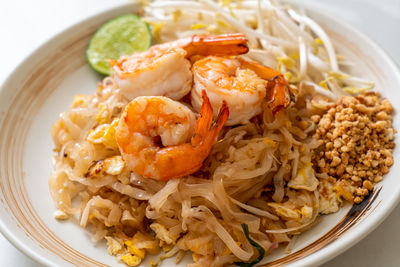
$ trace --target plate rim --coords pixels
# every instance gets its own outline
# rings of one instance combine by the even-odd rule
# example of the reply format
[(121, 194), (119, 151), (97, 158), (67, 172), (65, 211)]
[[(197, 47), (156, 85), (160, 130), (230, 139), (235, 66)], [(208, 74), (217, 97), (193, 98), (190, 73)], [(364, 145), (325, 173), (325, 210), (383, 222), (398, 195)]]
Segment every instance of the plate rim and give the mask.
[[(393, 193), (387, 204), (374, 212), (374, 216), (368, 220), (365, 224), (359, 225), (356, 232), (350, 235), (342, 236), (341, 239), (334, 242), (316, 252), (289, 264), (291, 266), (306, 266), (322, 264), (337, 256), (352, 247), (374, 230), (389, 216), (400, 201), (400, 186), (399, 189)], [(81, 25), (111, 13), (120, 13), (134, 8), (139, 4), (132, 2), (128, 3), (118, 4), (115, 6), (87, 16), (60, 30), (55, 34), (41, 42), (41, 44), (27, 54), (9, 73), (5, 78), (0, 86), (0, 95), (2, 94), (7, 84), (10, 83), (17, 74), (19, 70), (23, 68), (25, 63), (29, 62), (38, 53), (42, 52), (52, 43), (64, 35), (71, 33)], [(324, 17), (346, 29), (347, 32), (352, 32), (362, 39), (361, 41), (367, 43), (382, 59), (388, 66), (392, 70), (397, 81), (400, 86), (400, 67), (393, 59), (384, 48), (381, 47), (377, 42), (355, 27), (350, 24), (340, 20), (319, 8), (313, 7), (305, 2), (301, 3), (288, 0), (286, 2), (294, 6), (306, 8), (310, 12), (318, 15)], [(54, 266), (56, 263), (31, 249), (9, 229), (0, 216), (0, 232), (13, 246), (36, 262), (46, 266)], [(324, 258), (318, 255), (323, 251)]]

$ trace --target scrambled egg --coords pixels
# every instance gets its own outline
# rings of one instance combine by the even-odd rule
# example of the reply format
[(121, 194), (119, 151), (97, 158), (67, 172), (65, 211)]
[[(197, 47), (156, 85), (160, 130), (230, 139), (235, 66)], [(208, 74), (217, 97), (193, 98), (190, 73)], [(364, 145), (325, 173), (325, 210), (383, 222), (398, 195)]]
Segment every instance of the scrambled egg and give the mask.
[(105, 103), (100, 103), (98, 106), (99, 110), (100, 111), (96, 114), (95, 119), (99, 124), (102, 124), (109, 123), (111, 119), (112, 113), (112, 112)]
[(140, 258), (140, 259), (144, 259), (146, 253), (145, 249), (140, 249), (135, 246), (135, 243), (132, 242), (132, 240), (126, 240), (124, 243), (126, 246), (130, 254), (134, 255)]
[(106, 147), (108, 147), (114, 149), (118, 149), (118, 147), (115, 136), (115, 129), (119, 122), (119, 118), (117, 118), (113, 120), (111, 124), (102, 124), (98, 126), (93, 130), (90, 131), (87, 138), (88, 141), (94, 144), (102, 144)]
[(146, 234), (140, 233), (142, 232), (137, 232), (133, 237), (132, 242), (135, 244), (141, 243), (141, 247), (151, 254), (158, 254), (160, 250), (159, 246), (158, 245), (158, 241), (153, 238), (152, 236)]
[(336, 195), (337, 199), (341, 202), (343, 198), (351, 203), (354, 201), (353, 194), (355, 190), (350, 184), (347, 180), (339, 180), (334, 187), (333, 190), (336, 191)]
[(89, 168), (89, 171), (86, 177), (92, 177), (101, 175), (104, 173), (106, 173), (110, 175), (116, 175), (120, 174), (125, 166), (125, 162), (123, 160), (121, 156), (115, 156), (102, 160), (97, 161), (96, 163)]
[(109, 236), (106, 236), (105, 239), (107, 240), (107, 244), (108, 248), (107, 251), (109, 255), (116, 255), (122, 249), (122, 245), (116, 240), (113, 238)]
[[(122, 261), (129, 266), (136, 266), (140, 264), (146, 255), (146, 251), (157, 252), (158, 254), (159, 250), (158, 245), (156, 241), (151, 238), (152, 237), (141, 233), (142, 232), (137, 232), (131, 239), (125, 240), (123, 244), (122, 244), (112, 237), (107, 235), (105, 238), (107, 240), (108, 250), (107, 250), (110, 255), (118, 255), (121, 261)], [(142, 245), (145, 244), (145, 248), (140, 248), (136, 245), (138, 244)]]
[(156, 223), (152, 223), (150, 226), (150, 227), (155, 233), (158, 239), (166, 243), (167, 244), (172, 244), (175, 242), (173, 237), (171, 237), (168, 231), (163, 225)]
[(339, 203), (337, 199), (336, 194), (334, 191), (334, 185), (331, 183), (326, 179), (321, 179), (320, 182), (319, 189), (318, 189), (320, 194), (319, 201), (319, 212), (323, 214), (328, 214), (336, 212), (339, 210)]
[(300, 211), (295, 207), (289, 203), (285, 202), (287, 203), (268, 203), (268, 205), (275, 209), (276, 213), (280, 216), (287, 218), (296, 219), (296, 220), (300, 219)]
[[(146, 252), (153, 254), (159, 253), (159, 249), (158, 242), (149, 235), (144, 234), (138, 231), (132, 238), (124, 241), (124, 246), (126, 247), (125, 252), (121, 256), (121, 260), (129, 266), (135, 266), (139, 265), (146, 255)], [(138, 244), (141, 244), (139, 249)], [(110, 250), (110, 245), (109, 248)]]
[(307, 218), (311, 218), (313, 214), (313, 210), (312, 207), (311, 207), (307, 205), (305, 205), (305, 206), (301, 208), (300, 212), (302, 216)]
[(121, 260), (126, 264), (129, 266), (137, 266), (141, 263), (142, 259), (140, 257), (133, 255), (132, 255), (128, 253), (121, 256)]
[[(178, 247), (181, 249), (186, 250), (190, 249), (194, 254), (202, 255), (206, 255), (212, 253), (213, 253), (213, 246), (212, 237), (210, 236), (199, 236), (191, 234), (187, 234), (182, 238), (178, 241)], [(225, 247), (228, 250), (226, 255), (230, 253), (230, 250)]]
[(310, 191), (314, 191), (317, 187), (319, 183), (318, 179), (315, 176), (314, 171), (312, 167), (312, 164), (307, 164), (301, 168), (298, 172), (296, 177), (293, 179), (289, 181), (288, 186), (295, 189), (302, 189)]

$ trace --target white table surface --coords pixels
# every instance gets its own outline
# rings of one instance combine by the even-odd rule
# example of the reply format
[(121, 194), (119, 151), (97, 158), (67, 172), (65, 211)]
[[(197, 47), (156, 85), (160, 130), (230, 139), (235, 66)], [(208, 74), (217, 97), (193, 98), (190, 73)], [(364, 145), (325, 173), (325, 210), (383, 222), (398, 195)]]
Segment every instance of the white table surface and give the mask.
[[(86, 17), (129, 0), (14, 0), (12, 1), (1, 1), (0, 6), (0, 84), (28, 54), (55, 34)], [(327, 0), (323, 1), (311, 0), (301, 0), (309, 4), (313, 4), (322, 10), (342, 19), (367, 34), (384, 48), (400, 66), (400, 0)], [(349, 250), (323, 265), (329, 267), (344, 266), (400, 266), (400, 233), (399, 229), (400, 223), (400, 206), (397, 206), (390, 216), (375, 230)], [(15, 248), (0, 234), (0, 266), (26, 266), (33, 267), (40, 266)]]

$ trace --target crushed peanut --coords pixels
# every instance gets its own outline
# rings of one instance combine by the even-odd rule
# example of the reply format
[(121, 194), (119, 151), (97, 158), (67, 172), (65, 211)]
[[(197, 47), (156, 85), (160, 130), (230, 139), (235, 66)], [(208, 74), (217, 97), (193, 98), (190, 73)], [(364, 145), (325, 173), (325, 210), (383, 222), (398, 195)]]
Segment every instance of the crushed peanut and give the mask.
[[(395, 145), (393, 141), (396, 132), (392, 127), (392, 107), (388, 99), (382, 99), (378, 93), (368, 92), (355, 97), (349, 96), (344, 96), (329, 108), (324, 115), (313, 115), (310, 119), (319, 125), (314, 136), (321, 143), (314, 156), (313, 162), (317, 172), (327, 174), (335, 183), (335, 190), (338, 197), (357, 204), (361, 202), (373, 188), (374, 184), (382, 180), (382, 176), (387, 173), (393, 162), (392, 152)], [(342, 192), (351, 192), (351, 196), (347, 193)]]

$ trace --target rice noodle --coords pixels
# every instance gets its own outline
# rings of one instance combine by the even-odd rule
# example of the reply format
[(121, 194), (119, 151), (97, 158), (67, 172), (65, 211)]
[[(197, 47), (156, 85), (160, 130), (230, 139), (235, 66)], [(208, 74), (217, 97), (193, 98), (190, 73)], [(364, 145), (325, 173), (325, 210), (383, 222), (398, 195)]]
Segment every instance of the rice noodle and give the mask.
[(246, 210), (256, 215), (263, 216), (261, 217), (266, 217), (272, 220), (278, 220), (280, 219), (276, 216), (266, 211), (250, 206), (240, 202), (230, 197), (230, 200), (237, 205)]
[(159, 211), (163, 205), (167, 200), (168, 197), (177, 190), (177, 187), (179, 183), (179, 180), (175, 179), (177, 180), (170, 180), (165, 186), (165, 187), (158, 192), (149, 199), (149, 203), (151, 207), (157, 211)]
[(240, 248), (228, 232), (217, 220), (212, 213), (207, 207), (203, 206), (199, 206), (198, 208), (192, 208), (193, 212), (192, 216), (196, 218), (202, 219), (206, 224), (209, 229), (213, 232), (215, 232), (232, 252), (235, 256), (244, 261), (248, 261), (253, 254), (253, 252), (248, 252)]
[(316, 189), (314, 192), (315, 200), (314, 204), (316, 208), (311, 219), (306, 223), (297, 227), (287, 228), (288, 229), (270, 230), (265, 230), (266, 233), (274, 234), (278, 234), (287, 233), (298, 231), (308, 226), (314, 222), (318, 215), (319, 203), (319, 193)]
[(70, 180), (75, 181), (87, 186), (92, 187), (98, 188), (103, 187), (114, 182), (116, 182), (116, 178), (112, 176), (107, 175), (100, 178), (94, 178), (94, 179), (78, 177), (71, 177)]
[(147, 193), (147, 192), (137, 188), (117, 182), (110, 184), (110, 186), (111, 188), (122, 194), (130, 196), (132, 198), (140, 200), (149, 200), (151, 196), (151, 195)]

